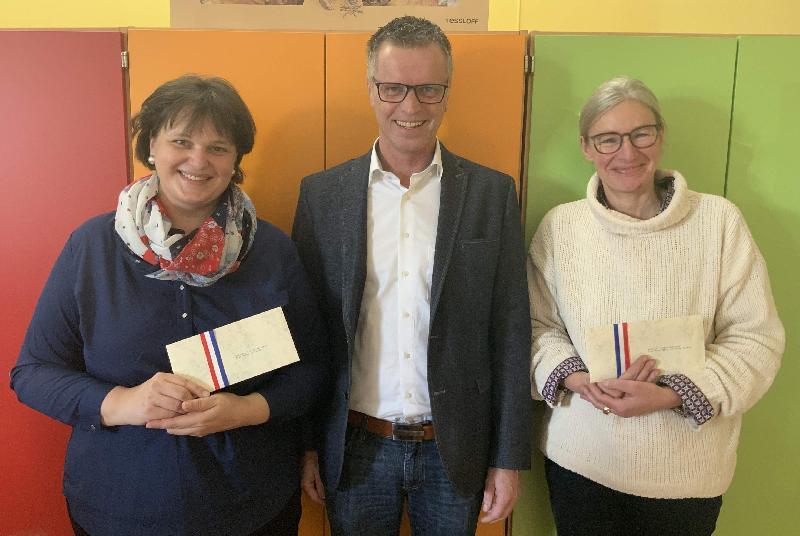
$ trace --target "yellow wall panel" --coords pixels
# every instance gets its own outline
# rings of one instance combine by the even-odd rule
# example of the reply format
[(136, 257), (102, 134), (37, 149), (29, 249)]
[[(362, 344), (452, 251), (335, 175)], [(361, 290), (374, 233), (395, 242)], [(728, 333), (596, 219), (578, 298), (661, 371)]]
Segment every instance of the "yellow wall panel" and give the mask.
[(519, 28), (520, 2), (525, 2), (529, 0), (489, 0), (489, 12), (488, 29), (491, 31), (517, 31)]
[(606, 0), (602, 2), (589, 2), (585, 0), (521, 0), (520, 29), (559, 32), (601, 32), (734, 34), (763, 33), (800, 34), (800, 3), (795, 0), (766, 0), (759, 2), (752, 0)]
[[(161, 83), (187, 73), (220, 76), (230, 81), (240, 93), (253, 114), (257, 128), (254, 150), (241, 162), (245, 173), (243, 188), (253, 200), (259, 216), (275, 224), (285, 231), (290, 231), (301, 177), (324, 168), (324, 34), (252, 31), (134, 30), (128, 32), (128, 47), (130, 55), (130, 97), (132, 114), (140, 109), (142, 101)], [(134, 168), (134, 177), (140, 177), (149, 172), (138, 162)]]
[[(608, 0), (604, 2), (589, 2), (585, 0), (489, 0), (489, 30), (500, 31), (523, 29), (560, 32), (620, 32), (645, 33), (800, 34), (800, 4), (795, 0), (702, 0)], [(170, 27), (169, 0), (75, 0), (68, 2), (56, 0), (0, 0), (0, 28), (28, 28), (49, 27), (70, 28), (130, 26), (147, 27)]]
[(76, 28), (142, 26), (151, 27), (168, 27), (170, 19), (169, 12), (169, 0), (73, 0), (66, 2), (62, 0), (0, 0), (0, 28)]

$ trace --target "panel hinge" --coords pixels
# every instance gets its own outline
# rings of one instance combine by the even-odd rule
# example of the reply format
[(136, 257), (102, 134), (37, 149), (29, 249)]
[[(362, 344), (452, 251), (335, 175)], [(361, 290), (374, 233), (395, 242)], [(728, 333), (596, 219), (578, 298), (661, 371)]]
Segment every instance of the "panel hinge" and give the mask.
[(127, 69), (129, 64), (128, 57), (128, 51), (122, 51), (121, 54), (121, 65), (123, 69)]
[(524, 60), (524, 71), (527, 75), (528, 74), (532, 73), (534, 69), (534, 60), (533, 56), (529, 55), (525, 55)]

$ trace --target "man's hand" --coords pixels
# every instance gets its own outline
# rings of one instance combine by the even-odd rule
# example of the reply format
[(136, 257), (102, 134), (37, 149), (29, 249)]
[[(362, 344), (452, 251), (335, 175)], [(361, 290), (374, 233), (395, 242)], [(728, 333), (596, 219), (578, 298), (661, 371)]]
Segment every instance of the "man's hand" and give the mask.
[(505, 519), (511, 512), (520, 493), (520, 485), (519, 472), (515, 470), (490, 467), (487, 475), (482, 506), (483, 517), (479, 520), (483, 523), (493, 523)]
[(325, 498), (325, 493), (324, 486), (321, 480), (319, 469), (318, 455), (316, 451), (306, 451), (303, 457), (301, 475), (301, 487), (308, 497), (313, 501), (319, 504), (324, 504)]

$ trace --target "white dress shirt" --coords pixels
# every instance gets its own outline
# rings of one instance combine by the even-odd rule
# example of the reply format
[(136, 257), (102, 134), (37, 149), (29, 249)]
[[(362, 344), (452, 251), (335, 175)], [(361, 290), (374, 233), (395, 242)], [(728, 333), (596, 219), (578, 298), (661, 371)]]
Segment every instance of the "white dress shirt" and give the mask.
[(416, 422), (430, 419), (431, 413), (427, 379), (427, 350), (430, 322), (431, 284), (440, 200), (442, 169), (440, 145), (437, 141), (433, 159), (427, 168), (411, 176), (409, 188), (403, 187), (395, 174), (383, 170), (374, 144), (370, 163), (367, 209), (367, 265), (366, 278), (354, 348), (350, 408), (374, 417), (398, 422)]

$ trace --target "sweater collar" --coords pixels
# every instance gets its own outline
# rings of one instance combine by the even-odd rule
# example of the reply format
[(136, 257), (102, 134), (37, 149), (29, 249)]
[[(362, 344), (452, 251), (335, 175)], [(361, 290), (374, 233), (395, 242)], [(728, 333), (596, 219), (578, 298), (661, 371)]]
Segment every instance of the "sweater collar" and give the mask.
[(666, 209), (652, 218), (645, 220), (640, 220), (627, 215), (605, 207), (597, 198), (597, 193), (600, 182), (597, 173), (593, 174), (587, 186), (587, 199), (590, 209), (598, 223), (608, 231), (615, 234), (630, 235), (644, 234), (661, 230), (672, 226), (683, 220), (691, 209), (690, 192), (682, 175), (676, 171), (663, 171), (659, 170), (656, 175), (660, 177), (669, 176), (674, 178), (674, 194)]

